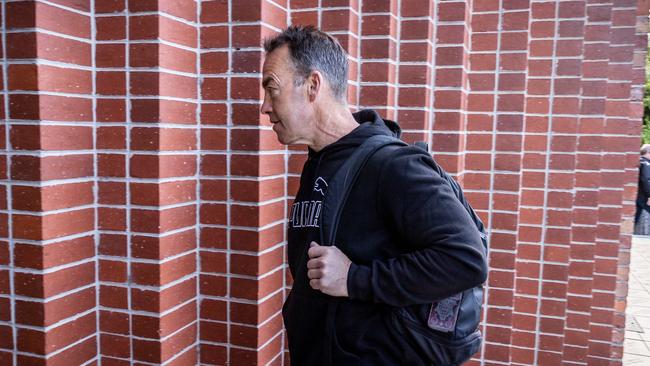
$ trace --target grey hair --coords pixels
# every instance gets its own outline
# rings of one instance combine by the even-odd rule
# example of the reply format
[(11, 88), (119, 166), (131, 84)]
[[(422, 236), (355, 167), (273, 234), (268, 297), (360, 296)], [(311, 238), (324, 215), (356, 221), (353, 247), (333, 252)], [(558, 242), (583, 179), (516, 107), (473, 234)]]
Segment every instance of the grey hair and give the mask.
[(347, 100), (346, 98), (348, 74), (348, 62), (346, 52), (337, 40), (333, 37), (313, 26), (305, 26), (296, 25), (290, 26), (277, 36), (265, 40), (264, 47), (267, 54), (284, 45), (288, 45), (296, 76), (294, 82), (296, 86), (302, 85), (312, 71), (321, 71), (329, 82), (332, 91), (335, 97), (343, 101)]
[(645, 144), (643, 145), (642, 146), (640, 152), (641, 155), (644, 155), (650, 152), (650, 144)]

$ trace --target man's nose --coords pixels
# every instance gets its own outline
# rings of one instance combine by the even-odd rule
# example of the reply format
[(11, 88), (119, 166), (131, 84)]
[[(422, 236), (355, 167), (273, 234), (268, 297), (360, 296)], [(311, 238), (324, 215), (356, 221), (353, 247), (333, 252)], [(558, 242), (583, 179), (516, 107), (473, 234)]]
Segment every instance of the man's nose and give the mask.
[(269, 114), (272, 112), (271, 103), (269, 102), (267, 97), (265, 96), (262, 104), (260, 110), (262, 114)]

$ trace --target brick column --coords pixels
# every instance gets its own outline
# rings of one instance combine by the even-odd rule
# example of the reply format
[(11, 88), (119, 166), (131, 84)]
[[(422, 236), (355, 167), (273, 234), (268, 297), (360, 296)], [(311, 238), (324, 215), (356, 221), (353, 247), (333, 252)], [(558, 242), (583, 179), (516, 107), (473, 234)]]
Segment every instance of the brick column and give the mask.
[(381, 115), (391, 119), (395, 118), (394, 109), (396, 101), (396, 77), (397, 43), (396, 39), (398, 30), (398, 2), (394, 0), (381, 0), (381, 1), (362, 2), (361, 25), (360, 55), (361, 59), (359, 93), (359, 102), (360, 108), (371, 108), (377, 110)]
[(129, 270), (129, 235), (126, 231), (128, 206), (127, 190), (128, 184), (126, 171), (127, 141), (128, 130), (127, 119), (130, 104), (127, 100), (127, 57), (129, 45), (127, 41), (127, 14), (124, 2), (95, 8), (94, 26), (97, 31), (97, 43), (95, 47), (95, 61), (97, 85), (96, 115), (97, 117), (96, 142), (98, 171), (97, 195), (98, 213), (102, 219), (97, 222), (98, 236), (97, 256), (101, 271), (99, 278), (99, 342), (100, 362), (113, 363), (118, 365), (127, 363), (132, 356), (131, 327), (128, 274)]
[(590, 326), (588, 321), (591, 310), (596, 229), (598, 214), (598, 188), (601, 183), (601, 155), (604, 150), (603, 139), (600, 135), (604, 132), (604, 109), (606, 94), (607, 75), (604, 71), (609, 60), (609, 54), (603, 51), (609, 42), (609, 29), (611, 21), (611, 5), (587, 1), (585, 11), (586, 19), (583, 34), (584, 54), (581, 67), (582, 71), (580, 117), (577, 124), (578, 137), (576, 151), (576, 167), (577, 173), (574, 180), (575, 194), (573, 200), (571, 248), (569, 256), (566, 316), (564, 336), (565, 341), (562, 358), (574, 363), (584, 363), (587, 359)]
[[(198, 50), (197, 7), (194, 1), (169, 2), (165, 1), (141, 2), (131, 0), (121, 3), (100, 5), (101, 13), (95, 19), (98, 39), (97, 58), (103, 60), (97, 73), (98, 98), (113, 115), (107, 115), (98, 128), (98, 147), (99, 216), (97, 229), (99, 233), (100, 336), (102, 363), (129, 364), (130, 360), (152, 363), (196, 363), (197, 317), (197, 248), (196, 244), (198, 217), (197, 193), (198, 179), (198, 138), (196, 120), (199, 98), (197, 68)], [(126, 112), (119, 115), (120, 106)]]
[(1, 229), (2, 245), (2, 286), (0, 302), (1, 324), (0, 357), (3, 364), (46, 364), (50, 365), (83, 364), (95, 358), (97, 345), (95, 227), (96, 210), (94, 206), (94, 117), (93, 106), (94, 80), (92, 49), (92, 10), (87, 4), (63, 5), (22, 1), (3, 4), (3, 109), (6, 122), (2, 136), (6, 154), (2, 163), (3, 188)]
[(200, 30), (201, 34), (202, 110), (200, 115), (202, 152), (201, 163), (201, 233), (200, 237), (201, 257), (201, 338), (200, 351), (202, 364), (220, 365), (229, 363), (235, 365), (282, 363), (283, 339), (281, 311), (284, 295), (284, 241), (286, 209), (286, 149), (278, 143), (266, 117), (259, 114), (260, 102), (263, 96), (260, 86), (263, 39), (286, 27), (287, 15), (286, 2), (262, 1), (244, 2), (207, 1), (202, 3)]
[(604, 135), (603, 148), (609, 153), (601, 161), (601, 181), (598, 197), (598, 221), (596, 231), (596, 245), (594, 254), (593, 295), (591, 309), (588, 355), (588, 364), (607, 365), (622, 355), (622, 347), (612, 344), (622, 342), (622, 336), (615, 340), (615, 304), (620, 241), (630, 240), (631, 225), (621, 226), (625, 185), (638, 181), (638, 160), (629, 159), (631, 151), (625, 147), (638, 144), (638, 124), (628, 125), (628, 117), (630, 113), (630, 99), (633, 79), (632, 72), (633, 67), (636, 2), (628, 1), (613, 1), (611, 8), (611, 23), (609, 45), (604, 50), (609, 53), (609, 62), (607, 66), (607, 75), (606, 98), (604, 106)]
[[(411, 143), (417, 141), (424, 141), (431, 143), (431, 126), (434, 120), (433, 102), (434, 70), (434, 61), (438, 51), (435, 48), (435, 43), (444, 44), (452, 44), (461, 43), (464, 36), (464, 26), (451, 26), (441, 27), (434, 38), (435, 4), (431, 2), (401, 1), (399, 11), (397, 64), (394, 66), (398, 84), (396, 106), (397, 120), (403, 130), (403, 139)], [(439, 113), (441, 119), (438, 123), (440, 130), (455, 128), (454, 122), (459, 116), (459, 112)], [(461, 82), (460, 77), (450, 81), (449, 76), (445, 77), (444, 71), (440, 69), (439, 74), (445, 81), (439, 83), (441, 87), (459, 86)], [(461, 75), (451, 70), (452, 77)], [(443, 159), (442, 164), (449, 168), (447, 161)], [(452, 173), (457, 172), (452, 169)]]
[[(405, 49), (420, 49), (420, 53), (427, 53), (433, 48), (433, 55), (430, 61), (432, 77), (430, 84), (434, 87), (424, 94), (433, 93), (432, 100), (425, 99), (420, 104), (432, 113), (425, 116), (431, 120), (425, 120), (418, 129), (422, 129), (431, 142), (431, 149), (437, 161), (451, 174), (458, 175), (458, 179), (462, 182), (464, 178), (464, 156), (467, 140), (466, 132), (470, 85), (469, 78), (471, 39), (470, 34), (472, 5), (471, 1), (447, 1), (429, 5), (433, 8), (428, 9), (415, 1), (409, 1), (409, 9), (404, 9), (408, 15), (430, 15), (433, 19), (431, 44), (400, 44), (401, 56)], [(406, 68), (400, 64), (400, 78), (406, 80), (420, 74), (417, 70)], [(413, 98), (413, 92), (422, 95), (424, 91), (413, 88), (409, 89)], [(400, 89), (400, 103), (405, 104), (406, 99)]]

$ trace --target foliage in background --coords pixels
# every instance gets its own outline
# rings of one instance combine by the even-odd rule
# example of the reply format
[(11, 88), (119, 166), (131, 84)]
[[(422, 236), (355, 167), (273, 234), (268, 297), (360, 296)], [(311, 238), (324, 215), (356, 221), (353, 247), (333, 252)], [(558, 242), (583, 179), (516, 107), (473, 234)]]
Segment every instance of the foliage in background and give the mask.
[(649, 53), (646, 59), (646, 79), (643, 102), (644, 106), (644, 112), (642, 132), (642, 139), (641, 143), (646, 144), (650, 143), (650, 46), (648, 49)]

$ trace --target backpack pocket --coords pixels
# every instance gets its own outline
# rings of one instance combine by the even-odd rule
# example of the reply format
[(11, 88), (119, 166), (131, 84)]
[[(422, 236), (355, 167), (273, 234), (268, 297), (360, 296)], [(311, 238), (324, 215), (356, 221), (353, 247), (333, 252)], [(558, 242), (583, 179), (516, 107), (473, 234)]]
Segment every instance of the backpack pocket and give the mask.
[[(482, 342), (481, 332), (477, 329), (470, 333), (461, 337), (454, 337), (454, 332), (444, 332), (429, 328), (427, 323), (415, 318), (407, 307), (395, 309), (391, 314), (391, 323), (397, 334), (405, 339), (417, 354), (429, 363), (436, 366), (452, 366), (459, 365), (468, 360), (479, 350)], [(431, 304), (417, 305), (420, 308), (419, 313), (427, 313), (431, 308)]]

